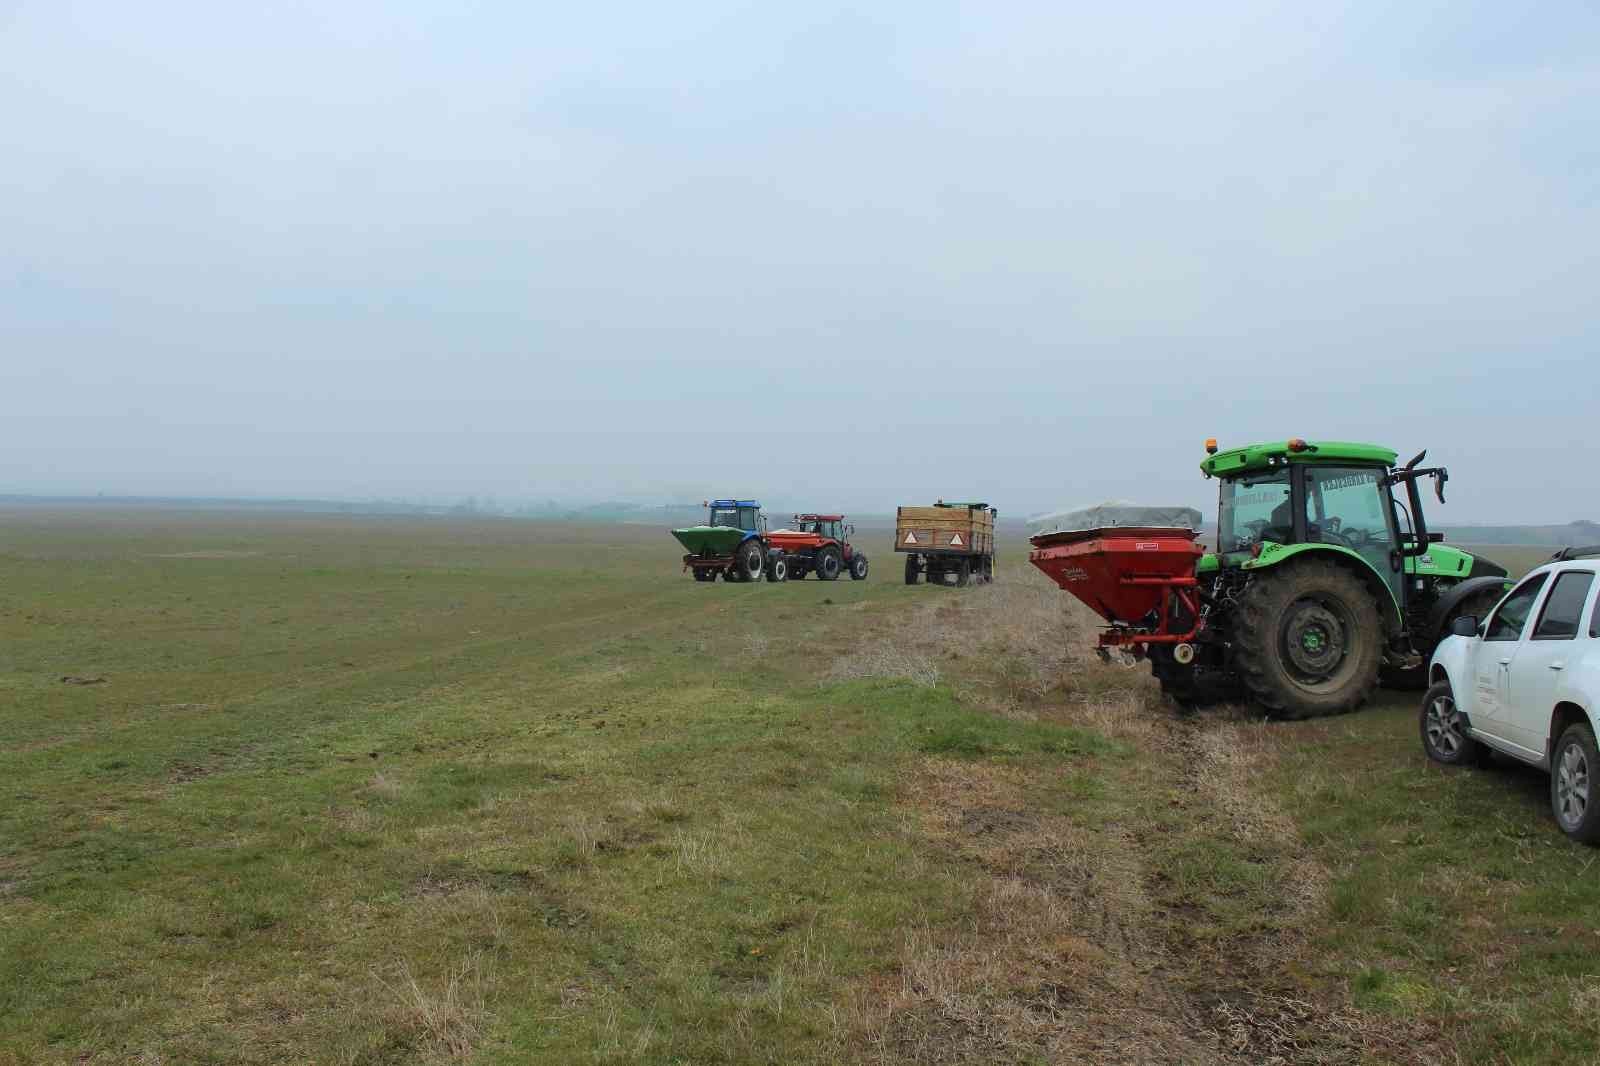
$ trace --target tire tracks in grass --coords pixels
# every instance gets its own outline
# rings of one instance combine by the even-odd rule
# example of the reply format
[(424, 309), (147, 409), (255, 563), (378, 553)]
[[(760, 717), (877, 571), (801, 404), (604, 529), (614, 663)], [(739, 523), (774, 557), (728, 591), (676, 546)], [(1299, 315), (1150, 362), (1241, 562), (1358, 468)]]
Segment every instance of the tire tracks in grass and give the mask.
[[(925, 855), (955, 868), (968, 891), (961, 922), (908, 927), (894, 971), (856, 990), (859, 1057), (880, 1062), (1275, 1064), (1383, 1063), (1423, 1066), (1450, 1061), (1437, 1026), (1359, 1012), (1309, 957), (1312, 930), (1326, 919), (1328, 874), (1300, 838), (1295, 820), (1257, 783), (1275, 761), (1281, 725), (1252, 722), (1229, 710), (1179, 718), (1145, 674), (1058, 653), (1022, 635), (1011, 643), (1025, 662), (1003, 662), (1004, 646), (944, 655), (921, 623), (903, 628), (916, 636), (879, 652), (873, 661), (900, 671), (935, 654), (947, 684), (988, 713), (1097, 728), (1134, 747), (1132, 757), (1058, 760), (925, 759), (914, 767), (898, 799)], [(967, 630), (1060, 633), (1060, 602), (977, 591), (959, 601)], [(1017, 674), (1054, 682), (1020, 693), (1008, 680)], [(925, 607), (923, 623), (952, 608)], [(1090, 642), (1082, 624), (1070, 639)]]

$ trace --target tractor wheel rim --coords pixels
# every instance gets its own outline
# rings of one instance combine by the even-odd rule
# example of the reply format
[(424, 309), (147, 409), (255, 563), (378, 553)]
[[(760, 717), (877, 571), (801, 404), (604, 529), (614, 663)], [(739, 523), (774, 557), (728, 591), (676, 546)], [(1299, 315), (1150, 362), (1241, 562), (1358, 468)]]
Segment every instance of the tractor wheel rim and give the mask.
[(1307, 600), (1291, 606), (1285, 619), (1282, 641), (1285, 657), (1293, 672), (1306, 682), (1319, 683), (1329, 680), (1345, 661), (1348, 642), (1348, 622), (1323, 602)]
[(1582, 823), (1586, 811), (1590, 790), (1589, 771), (1586, 755), (1578, 744), (1569, 744), (1561, 753), (1557, 781), (1557, 812), (1563, 826), (1572, 827)]
[(1464, 738), (1461, 728), (1460, 716), (1456, 709), (1452, 697), (1440, 696), (1428, 704), (1426, 730), (1430, 746), (1441, 755), (1452, 758), (1460, 751)]

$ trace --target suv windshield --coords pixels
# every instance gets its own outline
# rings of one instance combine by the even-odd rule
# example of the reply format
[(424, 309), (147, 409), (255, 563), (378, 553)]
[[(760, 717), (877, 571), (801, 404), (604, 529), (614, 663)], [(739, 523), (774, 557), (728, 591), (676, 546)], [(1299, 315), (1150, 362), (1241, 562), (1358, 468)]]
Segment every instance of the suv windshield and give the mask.
[(1293, 518), (1291, 502), (1291, 469), (1286, 466), (1257, 475), (1223, 480), (1220, 489), (1218, 535), (1218, 551), (1225, 552), (1248, 550), (1263, 539), (1285, 544), (1293, 540)]

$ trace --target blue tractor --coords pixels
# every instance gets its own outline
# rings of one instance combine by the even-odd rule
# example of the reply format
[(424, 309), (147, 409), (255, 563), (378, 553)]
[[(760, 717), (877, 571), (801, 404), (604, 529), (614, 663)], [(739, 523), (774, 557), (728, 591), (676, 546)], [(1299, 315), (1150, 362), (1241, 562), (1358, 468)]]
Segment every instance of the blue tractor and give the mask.
[(683, 567), (692, 571), (695, 581), (714, 582), (719, 573), (727, 580), (744, 582), (759, 580), (764, 573), (770, 581), (785, 581), (788, 573), (787, 562), (783, 552), (771, 546), (767, 539), (766, 520), (757, 501), (750, 500), (724, 499), (707, 502), (708, 516), (705, 524), (672, 530), (673, 535), (688, 552), (683, 558)]

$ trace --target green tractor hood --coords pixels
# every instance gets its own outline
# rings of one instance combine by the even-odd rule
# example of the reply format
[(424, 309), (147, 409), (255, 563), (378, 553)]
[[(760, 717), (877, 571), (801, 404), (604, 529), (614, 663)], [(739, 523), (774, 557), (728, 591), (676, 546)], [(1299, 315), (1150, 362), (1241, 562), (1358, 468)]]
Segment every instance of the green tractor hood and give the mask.
[(745, 530), (723, 526), (699, 525), (671, 530), (672, 534), (690, 554), (708, 556), (731, 556), (739, 544), (753, 533)]

